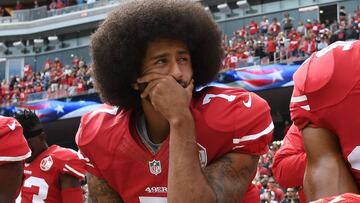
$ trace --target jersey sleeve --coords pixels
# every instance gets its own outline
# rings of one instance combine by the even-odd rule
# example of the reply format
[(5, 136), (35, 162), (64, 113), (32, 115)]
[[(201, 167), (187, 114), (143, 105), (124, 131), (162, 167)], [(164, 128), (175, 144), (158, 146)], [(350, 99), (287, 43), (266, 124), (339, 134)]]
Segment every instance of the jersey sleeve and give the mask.
[(60, 169), (62, 174), (68, 174), (75, 177), (79, 179), (84, 179), (87, 171), (86, 170), (85, 164), (82, 159), (78, 156), (77, 152), (71, 149), (63, 148), (59, 147), (59, 150), (55, 152), (55, 156), (57, 160), (61, 162), (60, 167)]
[(78, 146), (79, 149), (78, 154), (80, 158), (83, 162), (85, 165), (86, 170), (93, 175), (100, 177), (102, 177), (99, 169), (92, 163), (95, 162), (91, 160), (94, 160), (96, 157), (96, 155), (94, 155), (88, 143), (87, 145), (87, 140), (85, 139), (89, 139), (91, 138), (86, 138), (87, 134), (86, 136), (87, 131), (83, 129), (87, 127), (86, 121), (84, 121), (84, 116), (81, 120), (81, 122), (78, 130), (76, 136), (76, 142)]
[[(235, 123), (237, 123), (237, 127), (234, 134), (233, 141), (233, 151), (239, 153), (249, 154), (254, 155), (258, 155), (265, 154), (268, 150), (268, 144), (273, 140), (272, 136), (274, 128), (270, 111), (270, 108), (265, 100), (260, 97), (254, 93), (249, 92), (246, 101), (242, 100), (239, 105), (241, 106), (236, 113)], [(252, 105), (250, 108), (246, 107), (246, 102), (249, 102), (250, 98), (252, 101)]]
[(290, 110), (291, 118), (296, 126), (300, 129), (306, 128), (305, 127), (310, 124), (315, 127), (318, 122), (319, 124), (319, 120), (316, 115), (311, 112), (311, 108), (307, 97), (306, 94), (302, 93), (301, 92), (295, 85), (293, 91), (293, 92), (290, 103)]
[[(86, 114), (81, 118), (81, 122), (76, 136), (76, 142), (79, 148), (79, 154), (85, 164), (86, 170), (90, 173), (103, 179), (102, 171), (109, 166), (112, 162), (112, 156), (110, 153), (113, 151), (112, 148), (111, 140), (105, 139), (104, 134), (110, 134), (111, 128), (113, 125), (112, 120), (117, 113), (117, 107), (113, 107), (106, 105), (90, 113)], [(109, 121), (105, 122), (104, 120)]]
[(303, 185), (303, 177), (305, 172), (306, 162), (306, 155), (303, 144), (300, 131), (295, 125), (292, 125), (289, 130), (284, 139), (284, 143), (280, 148), (275, 154), (272, 168), (273, 174), (278, 183), (283, 187), (295, 187)]
[(240, 88), (213, 88), (208, 91), (202, 101), (203, 105), (207, 105), (206, 109), (203, 114), (207, 125), (215, 131), (227, 134), (231, 133), (230, 147), (232, 152), (245, 154), (256, 155), (265, 154), (268, 150), (268, 145), (272, 140), (272, 135), (274, 127), (270, 112), (270, 108), (265, 100), (254, 93), (246, 91)]
[(26, 159), (31, 156), (31, 151), (27, 144), (27, 142), (23, 135), (23, 131), (21, 126), (16, 119), (8, 117), (0, 117), (0, 165), (10, 162), (22, 161)]

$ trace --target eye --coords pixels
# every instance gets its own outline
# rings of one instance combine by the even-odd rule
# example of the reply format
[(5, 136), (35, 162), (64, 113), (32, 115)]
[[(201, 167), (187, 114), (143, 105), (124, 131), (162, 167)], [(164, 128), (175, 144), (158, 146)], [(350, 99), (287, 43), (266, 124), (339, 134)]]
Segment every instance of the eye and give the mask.
[(182, 63), (183, 62), (187, 62), (190, 60), (186, 57), (180, 57), (182, 58), (178, 58), (178, 62)]
[(159, 59), (155, 61), (155, 64), (164, 64), (168, 61), (164, 58), (163, 59)]

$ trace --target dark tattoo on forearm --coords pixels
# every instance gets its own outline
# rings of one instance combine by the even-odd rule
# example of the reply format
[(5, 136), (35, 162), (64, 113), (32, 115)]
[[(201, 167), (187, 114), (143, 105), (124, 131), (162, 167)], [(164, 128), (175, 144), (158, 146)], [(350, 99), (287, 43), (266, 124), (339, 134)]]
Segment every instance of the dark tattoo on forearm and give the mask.
[(210, 185), (214, 191), (216, 195), (217, 202), (236, 203), (240, 202), (246, 191), (250, 182), (255, 169), (258, 158), (257, 156), (250, 158), (253, 160), (249, 161), (255, 163), (248, 166), (239, 166), (235, 168), (233, 160), (231, 156), (224, 156), (224, 157), (212, 164), (205, 168), (205, 174), (207, 178)]
[(109, 203), (121, 203), (123, 202), (118, 194), (109, 186), (105, 180), (89, 174), (88, 176), (87, 174), (88, 182), (88, 191), (89, 189), (88, 203), (100, 203), (104, 202)]

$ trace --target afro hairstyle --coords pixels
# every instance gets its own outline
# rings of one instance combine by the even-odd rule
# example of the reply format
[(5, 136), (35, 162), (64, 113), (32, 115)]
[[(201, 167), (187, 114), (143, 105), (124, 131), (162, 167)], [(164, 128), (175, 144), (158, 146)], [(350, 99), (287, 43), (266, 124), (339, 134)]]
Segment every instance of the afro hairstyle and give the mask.
[(43, 127), (39, 119), (35, 113), (34, 111), (28, 110), (24, 109), (26, 110), (19, 111), (15, 113), (15, 119), (20, 123), (23, 128), (23, 133), (26, 139), (27, 139), (40, 135), (43, 131)]
[(204, 85), (215, 79), (220, 68), (224, 53), (221, 43), (221, 32), (219, 28), (212, 18), (199, 3), (196, 3), (189, 0), (158, 0), (154, 1), (144, 0), (136, 0), (122, 4), (109, 15), (92, 36), (90, 48), (93, 62), (93, 68), (96, 86), (99, 91), (103, 102), (122, 108), (126, 110), (136, 108), (140, 106), (140, 99), (139, 92), (133, 89), (132, 85), (141, 74), (142, 69), (147, 47), (149, 43), (159, 39), (165, 39), (178, 40), (184, 42), (189, 49), (192, 63), (194, 84), (197, 87)]

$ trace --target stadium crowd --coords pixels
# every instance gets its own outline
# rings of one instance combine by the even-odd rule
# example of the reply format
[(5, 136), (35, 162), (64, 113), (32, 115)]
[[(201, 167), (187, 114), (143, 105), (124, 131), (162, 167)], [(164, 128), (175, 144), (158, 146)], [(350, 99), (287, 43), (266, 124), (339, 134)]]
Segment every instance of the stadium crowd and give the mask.
[[(49, 3), (39, 3), (38, 0), (33, 0), (33, 2), (31, 3), (24, 3), (20, 0), (17, 0), (15, 6), (10, 10), (18, 10), (27, 9), (38, 8), (38, 7), (46, 5), (48, 8), (48, 10), (51, 10), (62, 9), (69, 6), (79, 5), (86, 4), (92, 4), (96, 2), (96, 0), (51, 0), (51, 2)], [(8, 11), (1, 5), (0, 6), (0, 17), (4, 16), (8, 16), (10, 15)]]
[[(333, 42), (339, 40), (343, 41), (350, 40), (359, 39), (360, 23), (360, 8), (351, 15), (346, 15), (345, 8), (341, 7), (342, 14), (339, 21), (319, 23), (319, 20), (312, 20), (308, 19), (306, 23), (300, 22), (296, 28), (294, 20), (288, 13), (284, 13), (284, 18), (279, 22), (277, 18), (273, 18), (271, 24), (267, 17), (263, 16), (262, 21), (258, 23), (252, 20), (247, 26), (241, 26), (239, 30), (235, 31), (232, 36), (223, 36), (223, 45), (226, 53), (223, 63), (223, 69), (232, 69), (254, 65), (281, 62), (288, 62), (305, 59), (314, 52), (324, 48)], [(89, 69), (85, 62), (74, 56), (74, 61), (72, 65), (63, 65), (58, 57), (53, 61), (48, 59), (43, 68), (43, 72), (33, 72), (31, 65), (25, 65), (23, 77), (17, 76), (8, 81), (1, 81), (0, 105), (8, 104), (19, 101), (26, 101), (29, 94), (46, 91), (48, 98), (83, 92), (92, 88), (93, 84)], [(53, 0), (54, 5), (57, 3)]]
[(30, 95), (35, 99), (39, 98), (40, 95), (42, 100), (45, 92), (45, 98), (54, 98), (66, 96), (83, 93), (93, 88), (93, 80), (91, 76), (91, 71), (84, 60), (75, 56), (74, 57), (71, 65), (64, 65), (57, 56), (54, 60), (48, 59), (44, 63), (42, 72), (34, 72), (30, 65), (25, 65), (23, 73), (23, 77), (17, 76), (12, 77), (10, 81), (3, 80), (0, 85), (1, 92), (0, 93), (0, 105), (8, 105), (15, 102), (22, 102), (28, 100)]
[(288, 13), (284, 13), (284, 17), (280, 22), (277, 18), (269, 19), (264, 15), (261, 22), (251, 21), (247, 26), (242, 26), (230, 36), (224, 36), (223, 42), (226, 53), (226, 57), (223, 65), (225, 69), (230, 68), (246, 67), (250, 64), (254, 64), (254, 60), (261, 59), (257, 64), (266, 64), (270, 62), (283, 61), (292, 61), (309, 57), (314, 52), (322, 49), (326, 47), (330, 44), (336, 41), (343, 41), (359, 39), (360, 21), (360, 8), (351, 15), (347, 14), (343, 6), (340, 11), (340, 16), (339, 21), (335, 21), (331, 22), (327, 20), (321, 24), (318, 20), (313, 20), (309, 19), (305, 22), (300, 21), (296, 27), (294, 19)]

